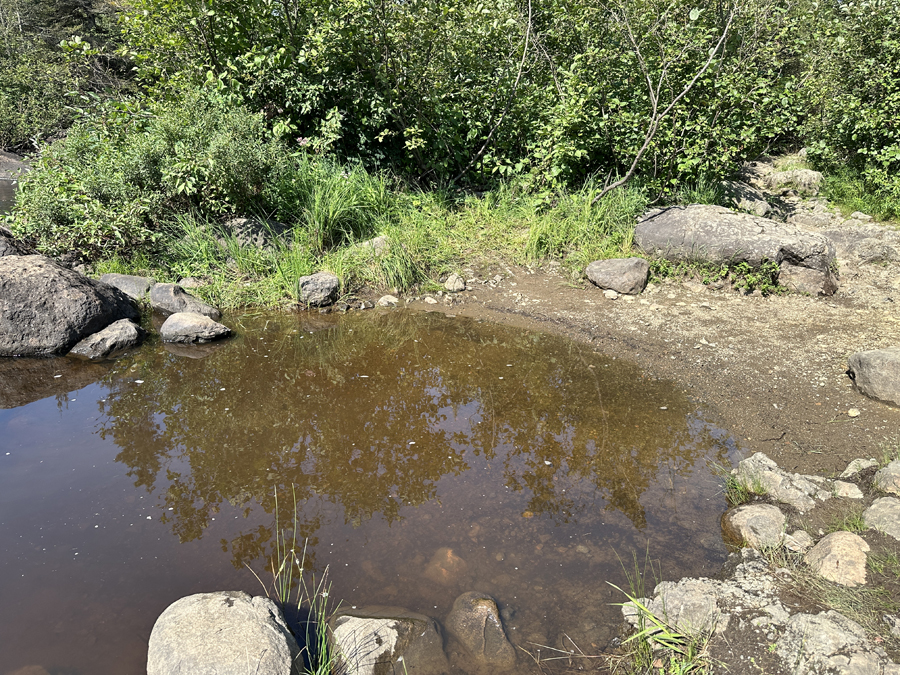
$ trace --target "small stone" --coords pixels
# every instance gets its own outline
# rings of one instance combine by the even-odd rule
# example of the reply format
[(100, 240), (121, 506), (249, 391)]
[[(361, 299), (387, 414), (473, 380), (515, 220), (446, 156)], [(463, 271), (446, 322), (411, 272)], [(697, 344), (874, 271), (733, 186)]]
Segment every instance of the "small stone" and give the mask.
[(804, 530), (798, 530), (788, 535), (786, 535), (784, 541), (785, 548), (792, 552), (798, 553), (802, 553), (806, 551), (814, 545), (814, 541), (810, 535)]
[(850, 408), (847, 413), (848, 417), (853, 418), (859, 417), (861, 413), (860, 412), (859, 410), (855, 408)]
[(646, 286), (649, 274), (649, 264), (645, 259), (637, 257), (623, 259), (614, 259), (595, 261), (590, 263), (585, 270), (585, 274), (591, 282), (600, 288), (614, 291), (620, 294), (636, 295), (641, 293)]
[(871, 222), (873, 219), (873, 217), (869, 215), (859, 211), (855, 211), (850, 215), (850, 219), (858, 220), (864, 222)]
[(399, 299), (392, 295), (384, 295), (377, 301), (376, 305), (380, 307), (393, 307), (399, 305)]
[(851, 461), (845, 470), (841, 473), (840, 478), (849, 478), (869, 468), (878, 465), (875, 459), (865, 459), (859, 458)]
[(862, 499), (864, 495), (860, 489), (856, 484), (837, 480), (833, 483), (834, 497), (854, 499)]
[(204, 315), (215, 321), (222, 317), (219, 310), (205, 303), (184, 291), (181, 287), (175, 284), (159, 283), (151, 287), (149, 295), (150, 304), (153, 309), (164, 314), (187, 313), (195, 313)]
[(111, 354), (140, 344), (145, 335), (145, 331), (132, 321), (128, 319), (122, 319), (111, 324), (101, 331), (87, 337), (75, 345), (69, 353), (91, 359), (105, 358)]
[(874, 485), (879, 489), (889, 493), (900, 495), (900, 460), (894, 460), (875, 474), (874, 481)]
[(603, 291), (603, 293), (604, 297), (610, 300), (615, 300), (619, 297), (617, 292), (613, 290), (608, 289)]
[(427, 304), (437, 304), (438, 302), (434, 297), (430, 296), (425, 296), (422, 301), (426, 303)]
[(186, 277), (178, 281), (178, 285), (185, 289), (194, 288), (200, 288), (209, 285), (204, 281), (194, 277)]
[(179, 312), (169, 316), (160, 328), (160, 334), (163, 342), (190, 343), (203, 343), (227, 337), (232, 332), (227, 327), (202, 314), (191, 312)]
[(425, 572), (425, 576), (429, 579), (438, 583), (451, 586), (459, 582), (462, 576), (466, 574), (468, 567), (466, 562), (461, 558), (449, 547), (444, 547), (437, 550), (426, 567)]
[(845, 586), (853, 587), (866, 584), (866, 552), (870, 550), (869, 545), (858, 535), (850, 532), (838, 531), (827, 535), (816, 544), (806, 555), (806, 562), (818, 574), (824, 578)]
[(459, 275), (453, 272), (444, 283), (445, 289), (450, 292), (460, 292), (466, 290), (466, 281)]
[(863, 518), (865, 523), (868, 527), (876, 529), (896, 539), (900, 540), (900, 499), (893, 497), (883, 497), (875, 500), (872, 504), (863, 514)]

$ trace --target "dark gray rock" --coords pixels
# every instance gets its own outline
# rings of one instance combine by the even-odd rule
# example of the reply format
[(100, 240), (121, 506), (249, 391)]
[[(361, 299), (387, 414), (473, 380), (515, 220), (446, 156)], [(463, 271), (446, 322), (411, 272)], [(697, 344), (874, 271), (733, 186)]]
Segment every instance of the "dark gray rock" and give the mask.
[(869, 397), (896, 406), (900, 406), (900, 347), (890, 347), (883, 349), (858, 352), (851, 355), (848, 361), (848, 374), (859, 391)]
[[(292, 226), (275, 221), (263, 220), (251, 217), (235, 217), (225, 222), (222, 227), (223, 234), (232, 239), (242, 248), (254, 247), (264, 251), (271, 251), (282, 246), (289, 246), (292, 242)], [(227, 238), (223, 237), (218, 239), (219, 245), (224, 252), (229, 252), (229, 244)]]
[(340, 661), (346, 675), (370, 675), (390, 673), (416, 675), (439, 675), (450, 672), (450, 668), (443, 647), (443, 640), (436, 622), (429, 617), (394, 607), (373, 606), (339, 611), (330, 621), (333, 643), (340, 656)]
[(298, 291), (297, 296), (301, 304), (313, 307), (322, 307), (330, 305), (337, 299), (340, 286), (339, 278), (330, 272), (321, 271), (312, 275), (299, 278), (297, 282)]
[(20, 156), (10, 152), (0, 151), (0, 180), (17, 180), (30, 170), (29, 164)]
[(117, 288), (129, 296), (137, 300), (144, 299), (148, 294), (152, 286), (157, 282), (152, 278), (112, 273), (101, 275), (100, 280), (101, 281)]
[(132, 321), (128, 319), (122, 319), (111, 324), (102, 330), (82, 340), (73, 347), (69, 354), (95, 359), (105, 358), (111, 354), (140, 344), (145, 335), (145, 331)]
[(158, 618), (152, 630), (148, 648), (147, 675), (279, 675), (298, 674), (302, 660), (297, 643), (284, 620), (281, 610), (269, 598), (253, 597), (243, 592), (225, 591), (187, 596), (171, 604)]
[(0, 356), (43, 356), (66, 353), (79, 341), (120, 319), (139, 320), (139, 313), (128, 296), (115, 288), (61, 267), (48, 258), (37, 255), (9, 256), (0, 258)]
[(445, 623), (447, 628), (469, 653), (480, 667), (489, 667), (495, 670), (509, 670), (516, 665), (516, 651), (507, 639), (495, 600), (488, 595), (477, 592), (468, 592), (459, 596), (455, 601)]
[(637, 295), (641, 293), (646, 286), (649, 274), (649, 264), (645, 259), (637, 257), (623, 259), (611, 259), (591, 262), (587, 267), (585, 273), (589, 280), (601, 289), (608, 289), (623, 294)]
[(803, 231), (798, 228), (747, 214), (735, 213), (723, 207), (704, 205), (689, 205), (652, 211), (642, 217), (635, 229), (635, 241), (648, 254), (680, 262), (703, 262), (718, 265), (734, 265), (744, 262), (757, 269), (765, 261), (808, 268), (830, 276), (836, 264), (834, 248), (828, 239), (818, 234)]
[(202, 314), (216, 321), (222, 317), (220, 311), (189, 294), (176, 284), (160, 283), (151, 286), (149, 298), (151, 306), (154, 310), (164, 314), (171, 314), (185, 312)]
[(220, 339), (230, 335), (230, 329), (205, 315), (194, 312), (179, 312), (169, 316), (160, 329), (160, 334), (163, 342), (182, 343), (204, 343)]
[(723, 181), (721, 185), (727, 201), (733, 208), (750, 213), (757, 216), (763, 217), (771, 212), (772, 208), (767, 199), (766, 194), (757, 188), (741, 181)]
[(727, 538), (741, 545), (745, 545), (755, 549), (774, 548), (780, 546), (784, 537), (785, 516), (778, 507), (768, 504), (751, 504), (737, 507), (725, 513), (722, 519), (722, 527)]
[(15, 238), (11, 231), (4, 227), (0, 226), (0, 257), (9, 256), (29, 255), (35, 253), (29, 248)]
[(824, 272), (781, 262), (778, 278), (778, 284), (793, 292), (815, 296), (831, 296), (836, 292), (838, 287), (834, 275), (829, 272)]
[(900, 499), (893, 497), (883, 497), (875, 500), (869, 508), (862, 515), (867, 527), (876, 529), (896, 539), (900, 540)]

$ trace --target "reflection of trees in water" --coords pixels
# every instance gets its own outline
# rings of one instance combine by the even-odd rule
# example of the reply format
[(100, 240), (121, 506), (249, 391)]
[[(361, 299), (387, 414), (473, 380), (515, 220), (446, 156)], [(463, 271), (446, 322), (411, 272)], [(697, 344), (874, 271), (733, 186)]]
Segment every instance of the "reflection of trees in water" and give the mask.
[[(136, 484), (153, 493), (161, 480), (165, 518), (182, 541), (199, 538), (224, 501), (249, 513), (255, 501), (272, 514), (274, 489), (288, 495), (293, 484), (299, 503), (340, 505), (347, 523), (357, 524), (378, 515), (390, 524), (401, 517), (400, 506), (421, 504), (437, 497), (437, 480), (466, 472), (475, 457), (500, 461), (506, 486), (529, 495), (528, 507), (533, 513), (569, 523), (596, 504), (625, 513), (639, 530), (647, 523), (640, 499), (665, 458), (684, 475), (701, 452), (700, 433), (687, 425), (687, 403), (666, 384), (642, 378), (639, 369), (597, 357), (589, 348), (545, 335), (439, 316), (355, 314), (310, 335), (302, 317), (246, 318), (242, 337), (205, 360), (183, 359), (160, 350), (140, 352), (130, 369), (119, 368), (107, 378), (111, 393), (100, 408), (108, 417), (99, 432), (121, 447), (117, 459), (126, 465)], [(237, 565), (272, 552), (273, 526), (262, 525), (223, 543)], [(327, 516), (302, 505), (297, 519), (298, 535), (315, 545), (315, 534)]]

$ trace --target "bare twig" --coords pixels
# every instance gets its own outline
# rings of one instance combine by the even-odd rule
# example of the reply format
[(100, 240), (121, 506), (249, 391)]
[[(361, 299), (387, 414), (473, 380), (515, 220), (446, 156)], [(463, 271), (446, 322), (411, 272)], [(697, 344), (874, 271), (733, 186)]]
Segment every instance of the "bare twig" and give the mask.
[(627, 15), (621, 14), (620, 19), (624, 24), (634, 51), (646, 81), (652, 108), (650, 122), (645, 134), (643, 143), (627, 172), (623, 177), (604, 187), (591, 204), (596, 203), (611, 191), (626, 184), (633, 176), (641, 159), (650, 146), (661, 123), (681, 100), (688, 94), (696, 83), (709, 68), (725, 42), (735, 15), (734, 8), (729, 13), (726, 23), (715, 47), (710, 51), (708, 59), (681, 91), (661, 112), (658, 108), (659, 96), (670, 65), (684, 54), (687, 48), (683, 47), (677, 58), (664, 63), (659, 79), (655, 87), (651, 79), (638, 43), (634, 37)]

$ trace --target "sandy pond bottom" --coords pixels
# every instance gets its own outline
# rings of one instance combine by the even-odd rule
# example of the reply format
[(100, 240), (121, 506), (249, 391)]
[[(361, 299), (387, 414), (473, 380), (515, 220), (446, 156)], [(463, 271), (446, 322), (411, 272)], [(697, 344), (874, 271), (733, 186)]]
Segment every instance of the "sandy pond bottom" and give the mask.
[[(328, 565), (333, 599), (344, 606), (397, 605), (444, 620), (457, 594), (470, 590), (487, 591), (499, 601), (511, 641), (534, 653), (537, 644), (598, 653), (620, 629), (619, 595), (607, 582), (623, 585), (634, 554), (660, 559), (664, 578), (715, 573), (727, 554), (718, 525), (725, 503), (710, 464), (731, 464), (735, 444), (671, 383), (647, 379), (638, 369), (554, 336), (439, 315), (396, 311), (335, 317), (314, 315), (244, 315), (229, 318), (239, 335), (225, 344), (189, 349), (150, 344), (110, 364), (86, 364), (68, 359), (3, 361), (0, 370), (0, 568), (0, 674), (39, 664), (53, 674), (140, 674), (145, 666), (147, 640), (156, 617), (169, 603), (189, 593), (228, 589), (262, 592), (248, 565), (263, 576), (278, 528), (289, 524), (292, 493), (297, 497), (297, 536), (308, 541), (307, 560), (320, 575)], [(521, 672), (538, 671), (520, 651)]]

